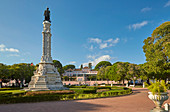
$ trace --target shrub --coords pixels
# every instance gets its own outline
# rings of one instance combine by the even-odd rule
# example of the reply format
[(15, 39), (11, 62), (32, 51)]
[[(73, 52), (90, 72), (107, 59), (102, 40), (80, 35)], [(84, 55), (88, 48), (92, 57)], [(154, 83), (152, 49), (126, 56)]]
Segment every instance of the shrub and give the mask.
[(18, 90), (22, 89), (18, 87), (14, 87), (12, 88), (0, 88), (0, 91), (13, 90)]
[(72, 94), (75, 92), (72, 90), (57, 90), (55, 91), (30, 91), (25, 94), (28, 96), (32, 96), (44, 94), (44, 95), (47, 94), (45, 95), (54, 94)]
[(84, 94), (82, 93), (86, 94), (91, 93), (96, 93), (96, 89), (82, 88), (71, 88), (69, 89), (75, 91), (75, 93), (80, 94)]
[(152, 95), (156, 94), (159, 94), (159, 96), (161, 92), (166, 92), (167, 90), (167, 88), (164, 80), (160, 81), (155, 81), (155, 83), (151, 83), (151, 85), (147, 88), (154, 94)]
[(97, 89), (97, 93), (99, 92), (103, 92), (111, 90), (109, 89)]
[(116, 96), (121, 95), (128, 94), (132, 92), (132, 89), (125, 88), (127, 89), (125, 90), (115, 89), (109, 90), (111, 89), (105, 89), (103, 90), (108, 90), (110, 91), (106, 91), (97, 93), (96, 92), (97, 89), (91, 88), (70, 88), (75, 90), (73, 91), (80, 91), (75, 94), (72, 94), (73, 90), (55, 91), (43, 91), (29, 92), (26, 94), (25, 95), (13, 96), (13, 94), (9, 92), (7, 93), (0, 92), (0, 103), (16, 103), (33, 102), (50, 101), (68, 100), (78, 99), (82, 99), (97, 98), (101, 97)]
[(166, 84), (168, 90), (170, 90), (170, 84)]

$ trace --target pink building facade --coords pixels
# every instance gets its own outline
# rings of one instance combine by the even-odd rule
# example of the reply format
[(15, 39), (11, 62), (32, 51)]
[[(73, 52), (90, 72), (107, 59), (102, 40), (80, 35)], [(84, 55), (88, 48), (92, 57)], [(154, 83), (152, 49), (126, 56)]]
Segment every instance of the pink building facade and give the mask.
[(87, 81), (87, 78), (90, 76), (96, 76), (98, 72), (98, 71), (93, 70), (88, 67), (85, 67), (81, 69), (69, 69), (64, 72), (66, 73), (63, 73), (63, 77), (66, 76), (70, 77), (75, 78), (75, 81), (82, 82), (83, 81)]

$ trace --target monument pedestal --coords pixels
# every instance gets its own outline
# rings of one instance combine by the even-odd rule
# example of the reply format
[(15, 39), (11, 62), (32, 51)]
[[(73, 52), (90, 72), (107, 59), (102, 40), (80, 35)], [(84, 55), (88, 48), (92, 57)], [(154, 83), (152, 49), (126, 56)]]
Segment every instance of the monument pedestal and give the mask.
[[(45, 12), (45, 19), (43, 23), (43, 29), (42, 33), (43, 37), (43, 45), (42, 47), (43, 51), (41, 59), (41, 63), (40, 61), (39, 66), (37, 69), (34, 73), (34, 76), (32, 76), (31, 80), (28, 86), (28, 89), (25, 90), (57, 90), (68, 89), (64, 87), (63, 86), (59, 72), (58, 72), (53, 63), (51, 55), (51, 30), (50, 26), (51, 26), (49, 14), (50, 12), (47, 7), (47, 10)], [(47, 16), (49, 17), (46, 17)]]
[(66, 89), (68, 88), (64, 88), (62, 83), (60, 75), (57, 70), (52, 63), (39, 63), (39, 67), (37, 69), (34, 73), (34, 76), (32, 76), (31, 80), (28, 86), (29, 90), (59, 90)]

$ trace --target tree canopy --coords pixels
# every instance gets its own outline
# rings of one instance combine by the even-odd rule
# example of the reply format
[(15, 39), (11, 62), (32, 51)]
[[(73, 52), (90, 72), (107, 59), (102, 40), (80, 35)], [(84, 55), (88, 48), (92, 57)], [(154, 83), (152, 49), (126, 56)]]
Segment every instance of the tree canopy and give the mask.
[(121, 80), (121, 78), (119, 74), (117, 74), (118, 68), (117, 69), (117, 64), (113, 64), (112, 66), (107, 66), (105, 72), (106, 78), (112, 81), (115, 80), (113, 81), (117, 81), (116, 82)]
[(101, 67), (98, 72), (97, 75), (97, 79), (99, 79), (103, 80), (105, 77), (105, 67)]
[(128, 67), (128, 71), (126, 76), (126, 80), (127, 79), (133, 80), (134, 85), (135, 85), (135, 81), (140, 77), (140, 71), (139, 73), (140, 68), (139, 70), (140, 67), (136, 64), (129, 64)]
[(63, 74), (64, 72), (61, 62), (60, 64), (60, 61), (56, 60), (53, 60), (53, 63), (54, 65), (57, 69), (61, 76)]
[(95, 66), (95, 70), (99, 70), (101, 67), (105, 67), (113, 65), (109, 62), (107, 61), (102, 61), (100, 62)]
[(149, 74), (153, 74), (154, 77), (158, 79), (166, 79), (170, 73), (170, 64), (169, 60), (170, 56), (170, 23), (169, 21), (162, 24), (154, 30), (150, 37), (144, 40), (144, 43), (143, 50), (145, 54), (148, 68), (147, 71)]
[(75, 67), (75, 65), (74, 65), (68, 64), (70, 65), (66, 65), (62, 68), (65, 70), (68, 70), (69, 68), (74, 69)]
[(116, 64), (118, 64), (117, 68), (118, 66), (117, 74), (120, 75), (121, 79), (123, 82), (124, 85), (124, 78), (125, 80), (127, 73), (128, 75), (129, 68), (128, 70), (129, 62), (120, 62)]
[(33, 77), (33, 70), (34, 72), (36, 67), (33, 65), (25, 63), (18, 63), (20, 64), (8, 65), (0, 64), (0, 80), (2, 80), (2, 82), (7, 82), (11, 79), (15, 79), (17, 82), (18, 84), (18, 78), (22, 83), (25, 78), (26, 83), (30, 82), (31, 78), (32, 75)]

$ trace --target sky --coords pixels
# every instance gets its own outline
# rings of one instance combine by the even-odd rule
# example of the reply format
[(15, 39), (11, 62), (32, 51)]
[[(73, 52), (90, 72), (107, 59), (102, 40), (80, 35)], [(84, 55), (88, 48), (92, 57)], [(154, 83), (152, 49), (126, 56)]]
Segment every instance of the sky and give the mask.
[(74, 64), (78, 68), (82, 63), (85, 67), (90, 61), (94, 67), (98, 62), (103, 61), (109, 61), (112, 63), (119, 61), (132, 63), (139, 64), (145, 63), (145, 55), (142, 48), (144, 39), (145, 39), (151, 35), (154, 29), (163, 23), (170, 20), (170, 0), (1, 0), (0, 3), (0, 62), (5, 64), (10, 65), (18, 63), (31, 63), (38, 64), (40, 61), (42, 53), (42, 33), (43, 27), (42, 23), (44, 19), (43, 13), (47, 6), (48, 6), (51, 12), (52, 53), (53, 60), (59, 60), (63, 66), (69, 64)]

